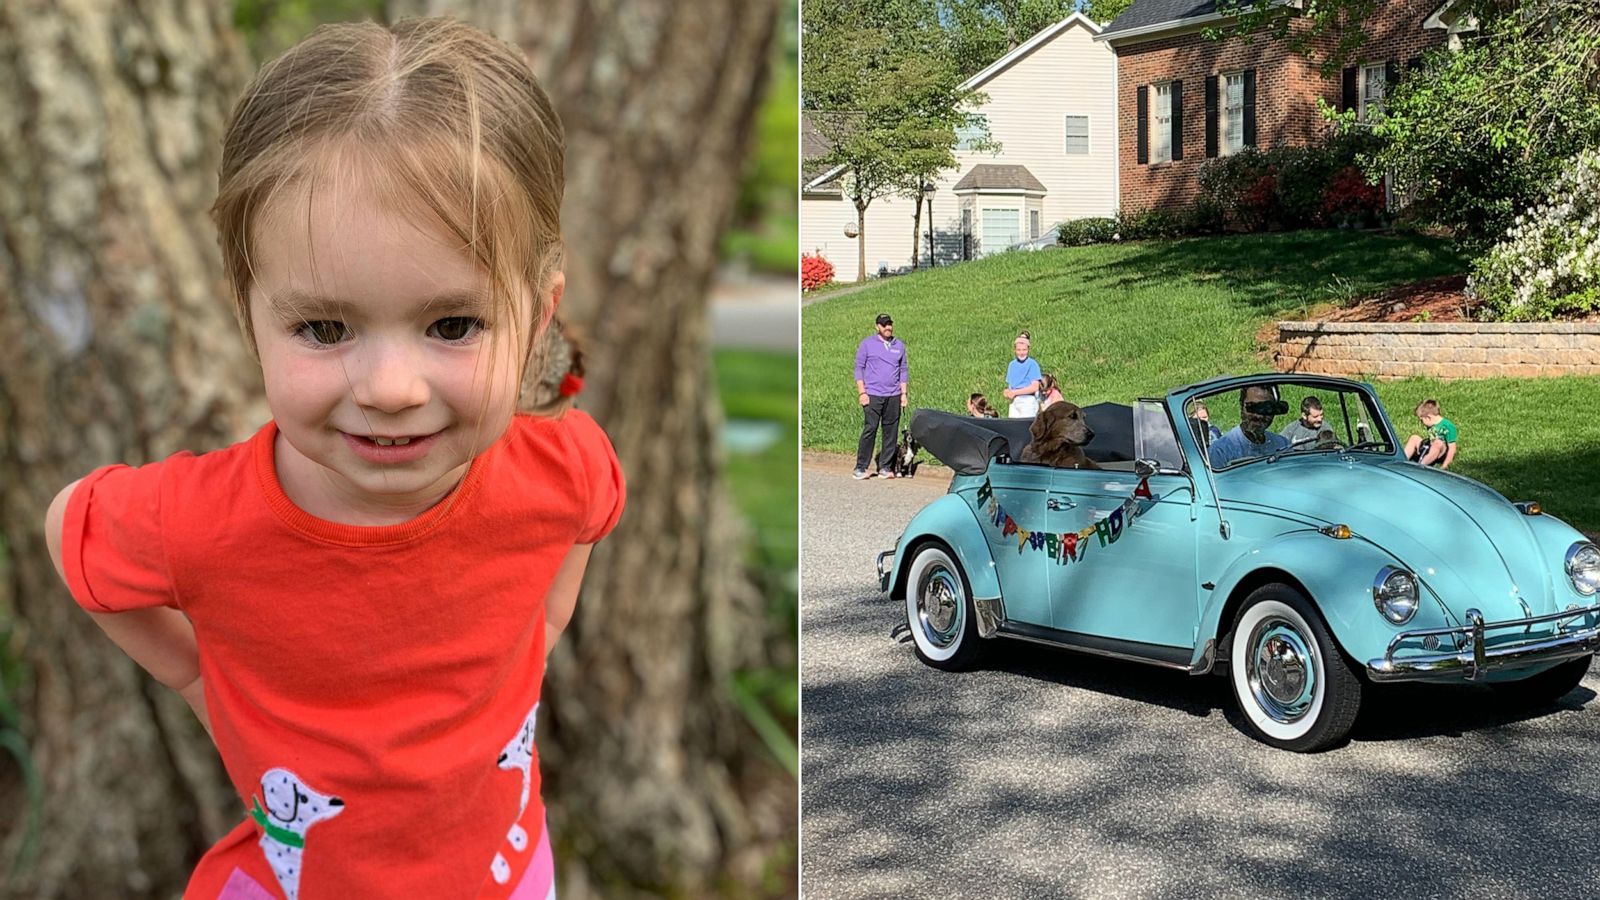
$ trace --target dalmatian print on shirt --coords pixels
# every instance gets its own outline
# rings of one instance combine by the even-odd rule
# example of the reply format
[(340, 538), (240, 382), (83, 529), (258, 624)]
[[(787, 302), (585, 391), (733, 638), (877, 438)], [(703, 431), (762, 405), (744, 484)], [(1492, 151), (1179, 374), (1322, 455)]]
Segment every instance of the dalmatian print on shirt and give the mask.
[[(525, 718), (520, 728), (507, 744), (498, 758), (498, 768), (505, 770), (520, 770), (522, 777), (521, 797), (517, 814), (508, 832), (507, 841), (514, 852), (522, 852), (528, 848), (528, 834), (519, 821), (526, 809), (530, 795), (536, 717), (538, 706), (537, 701)], [(491, 872), (495, 881), (502, 885), (508, 883), (511, 873), (511, 867), (503, 852), (498, 852), (491, 865)]]
[(307, 833), (313, 824), (335, 817), (344, 810), (344, 803), (339, 797), (320, 793), (308, 787), (302, 779), (287, 769), (273, 767), (261, 776), (261, 798), (256, 800), (250, 814), (263, 831), (260, 843), (264, 854), (288, 900), (297, 900)]

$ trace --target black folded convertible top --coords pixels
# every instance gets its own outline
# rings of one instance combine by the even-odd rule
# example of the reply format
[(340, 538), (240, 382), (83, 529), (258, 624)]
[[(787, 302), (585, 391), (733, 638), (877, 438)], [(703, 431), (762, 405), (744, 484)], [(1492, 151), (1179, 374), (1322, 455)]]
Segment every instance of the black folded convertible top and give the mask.
[[(1031, 419), (1001, 419), (964, 416), (920, 407), (911, 416), (910, 435), (934, 457), (960, 474), (979, 474), (986, 471), (991, 460), (1002, 455), (1009, 461), (1016, 461), (1030, 440)], [(1083, 408), (1094, 439), (1083, 449), (1089, 458), (1098, 462), (1125, 461), (1134, 459), (1133, 419), (1131, 406), (1107, 402)]]

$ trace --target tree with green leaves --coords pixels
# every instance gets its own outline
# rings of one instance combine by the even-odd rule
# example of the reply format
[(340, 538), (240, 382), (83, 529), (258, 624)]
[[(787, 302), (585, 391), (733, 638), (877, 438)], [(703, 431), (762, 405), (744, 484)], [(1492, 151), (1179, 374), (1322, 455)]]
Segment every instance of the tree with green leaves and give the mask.
[(1113, 20), (1128, 8), (1134, 0), (1084, 0), (1080, 8), (1083, 13), (1091, 19), (1100, 24), (1104, 24)]
[(1483, 5), (1476, 36), (1457, 51), (1434, 51), (1421, 69), (1404, 75), (1386, 100), (1383, 118), (1372, 127), (1385, 143), (1363, 159), (1371, 178), (1385, 172), (1412, 197), (1416, 214), (1425, 221), (1453, 228), (1461, 244), (1476, 250), (1502, 237), (1514, 218), (1542, 200), (1571, 158), (1584, 149), (1600, 146), (1600, 8), (1590, 0), (1528, 0), (1513, 6)]
[[(964, 76), (975, 74), (1043, 29), (1071, 15), (1080, 5), (1079, 0), (938, 0), (937, 19), (947, 35), (955, 65)], [(1133, 0), (1098, 0), (1103, 4), (1120, 3), (1123, 9)]]
[(953, 151), (960, 126), (981, 128), (981, 121), (969, 111), (983, 98), (961, 87), (962, 75), (954, 64), (930, 4), (914, 0), (869, 3), (862, 0), (806, 0), (803, 13), (802, 70), (802, 102), (813, 125), (831, 146), (822, 162), (842, 169), (841, 186), (857, 210), (858, 280), (866, 278), (866, 212), (873, 200), (896, 193), (915, 194), (914, 231), (920, 217), (921, 184), (956, 164)]

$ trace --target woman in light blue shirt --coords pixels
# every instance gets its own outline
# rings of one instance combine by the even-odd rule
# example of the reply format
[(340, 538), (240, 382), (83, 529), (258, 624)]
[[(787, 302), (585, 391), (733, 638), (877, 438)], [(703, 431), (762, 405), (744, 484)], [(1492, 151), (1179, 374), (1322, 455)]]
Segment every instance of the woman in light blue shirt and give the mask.
[(1007, 388), (1003, 395), (1010, 400), (1009, 418), (1033, 418), (1039, 411), (1039, 399), (1037, 393), (1042, 372), (1037, 361), (1029, 357), (1031, 341), (1028, 331), (1019, 334), (1014, 343), (1015, 359), (1009, 363), (1006, 376)]

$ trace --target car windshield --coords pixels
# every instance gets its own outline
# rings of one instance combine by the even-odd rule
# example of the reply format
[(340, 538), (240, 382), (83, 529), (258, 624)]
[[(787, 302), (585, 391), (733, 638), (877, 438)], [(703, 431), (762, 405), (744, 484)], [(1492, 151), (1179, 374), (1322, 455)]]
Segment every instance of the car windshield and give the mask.
[(1354, 386), (1345, 387), (1287, 381), (1257, 383), (1190, 399), (1184, 412), (1210, 467), (1218, 471), (1260, 460), (1276, 460), (1287, 455), (1347, 450), (1394, 453), (1395, 447), (1374, 404), (1365, 393)]

